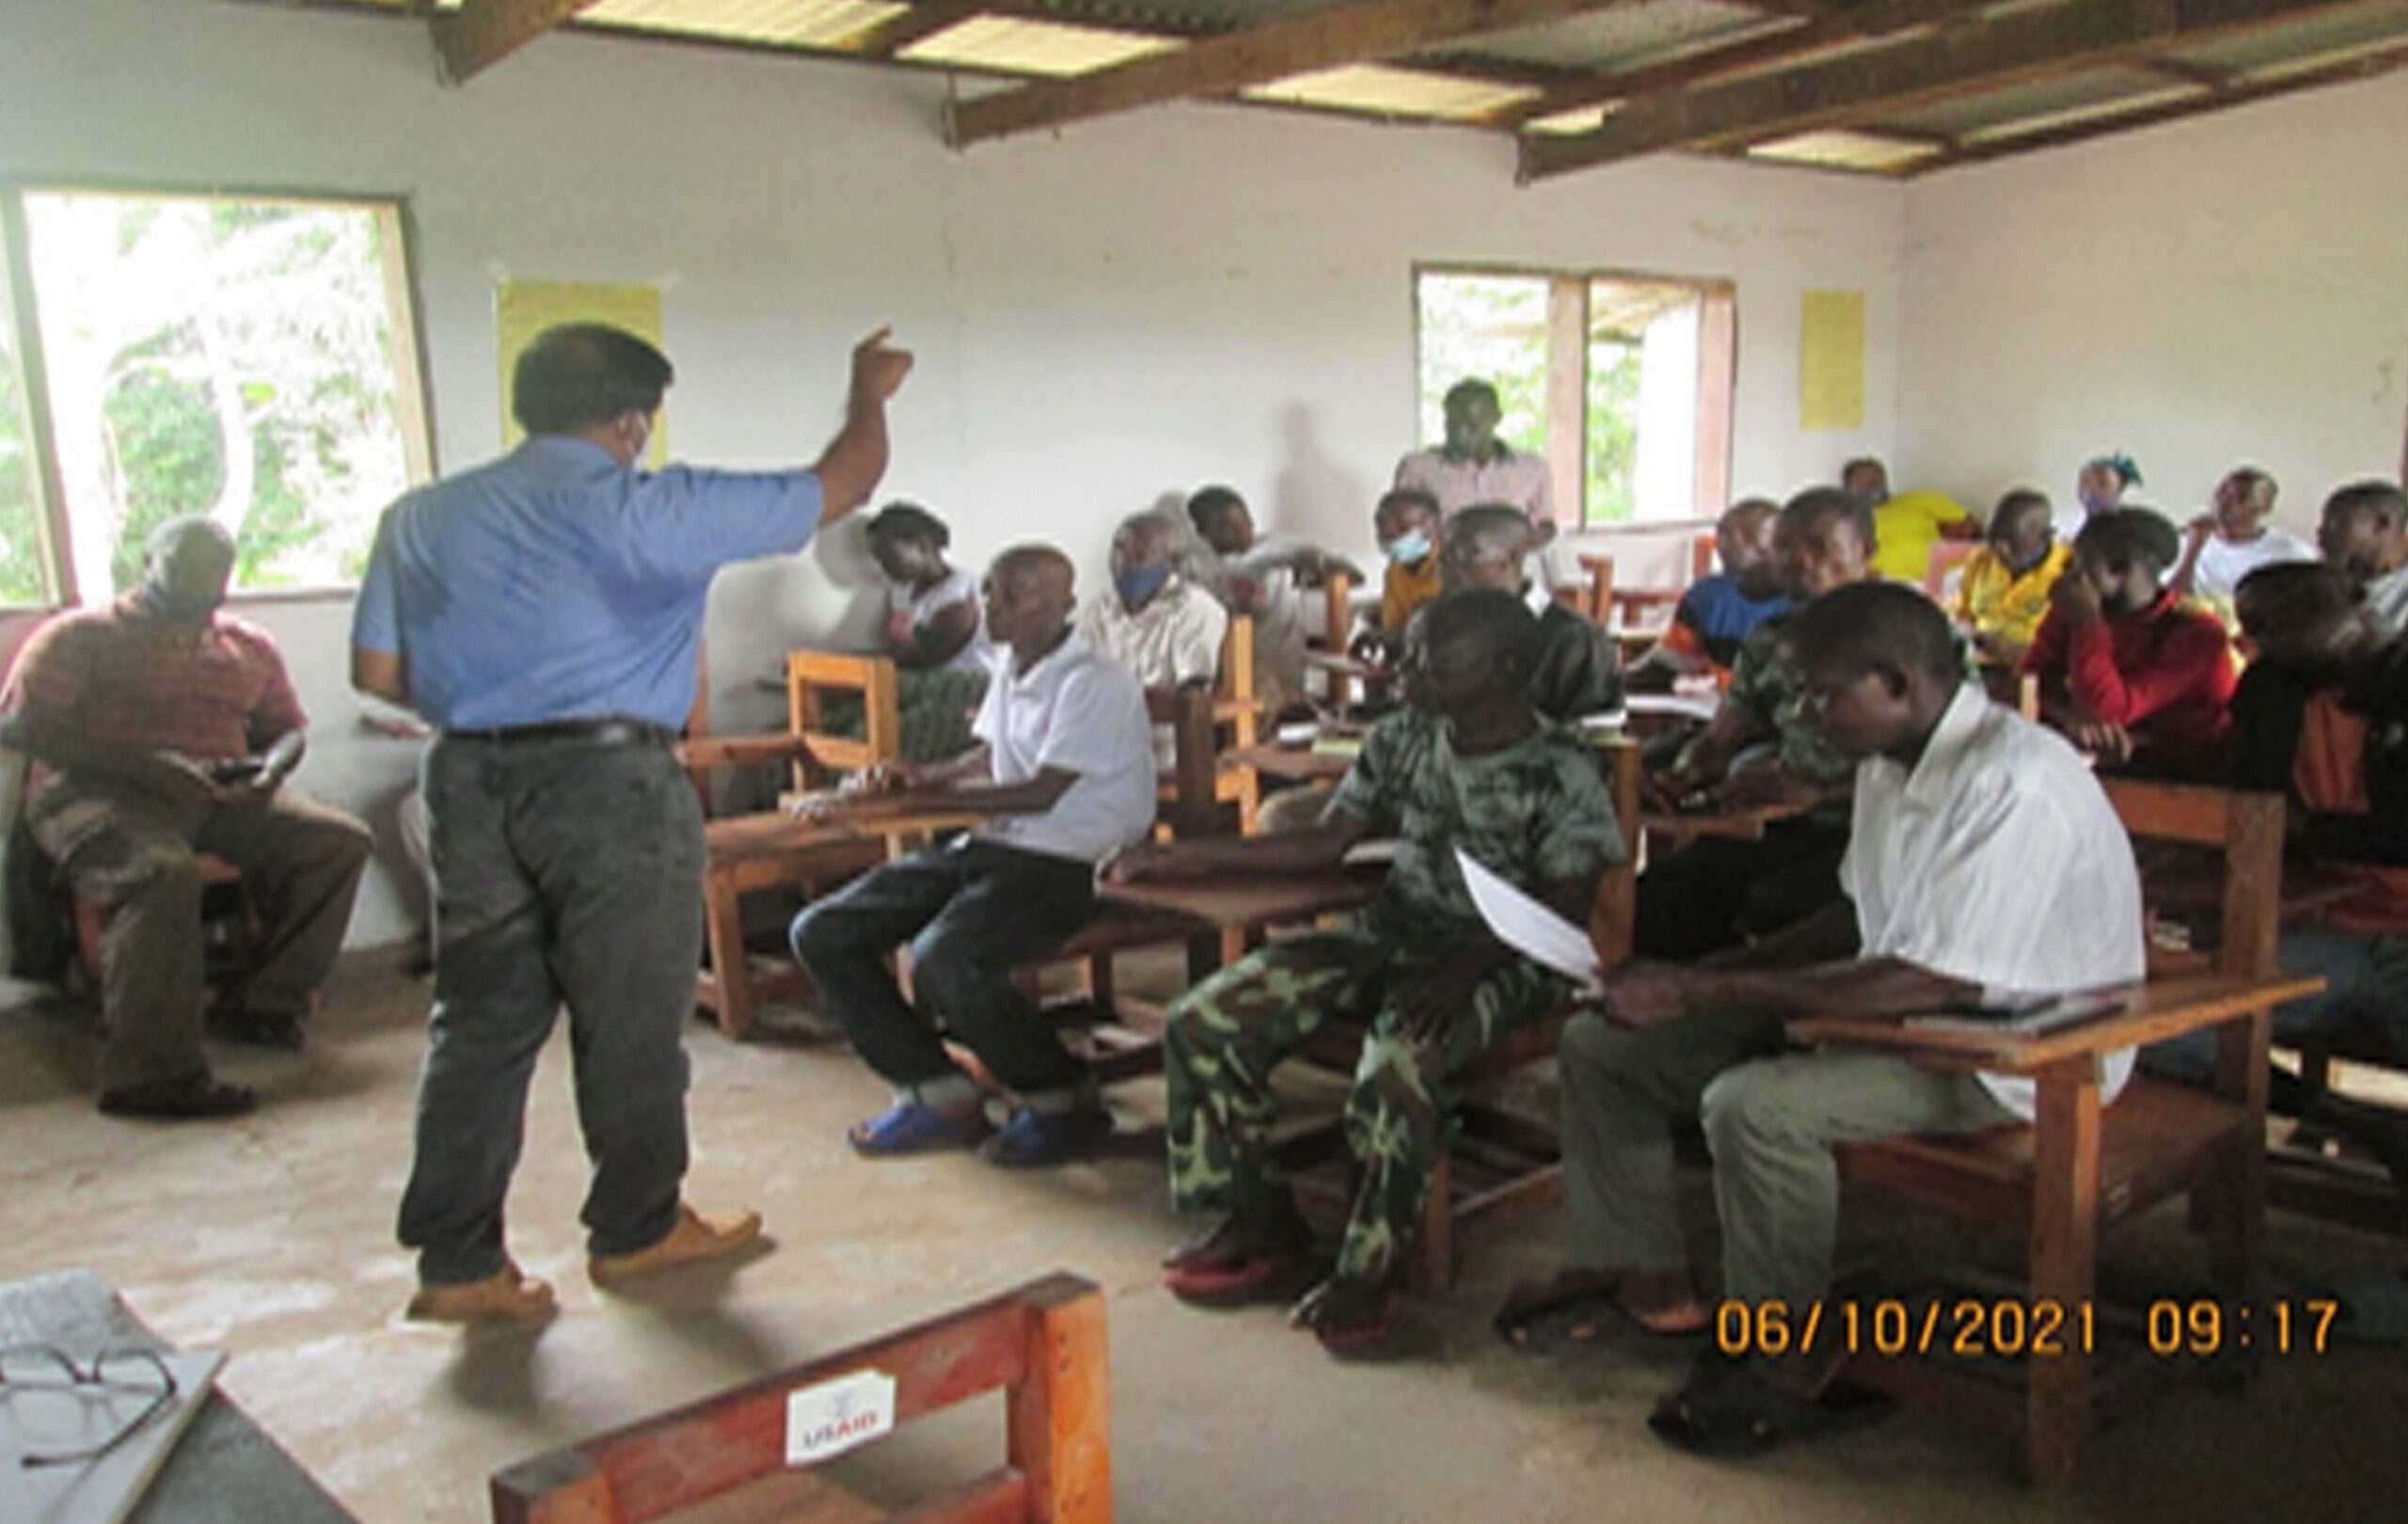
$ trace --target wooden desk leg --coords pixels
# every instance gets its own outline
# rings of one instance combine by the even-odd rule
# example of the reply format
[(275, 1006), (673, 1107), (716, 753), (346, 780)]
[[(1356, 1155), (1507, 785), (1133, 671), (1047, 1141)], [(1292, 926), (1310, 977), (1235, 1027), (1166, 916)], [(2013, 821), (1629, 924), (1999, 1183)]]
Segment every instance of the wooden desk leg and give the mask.
[(1109, 1524), (1113, 1516), (1106, 1313), (1103, 1296), (1090, 1288), (1042, 1291), (1029, 1308), (1025, 1380), (1007, 1391), (1007, 1463), (1026, 1479), (1032, 1519), (1048, 1524)]
[(705, 881), (707, 947), (715, 993), (713, 1007), (721, 1031), (732, 1039), (742, 1040), (750, 1029), (751, 1016), (748, 955), (744, 944), (739, 893), (729, 879), (706, 870)]
[[(2261, 1306), (2265, 1291), (2263, 1269), (2267, 1172), (2264, 1122), (2269, 1090), (2268, 1057), (2272, 1012), (2261, 1009), (2219, 1027), (2216, 1089), (2223, 1098), (2242, 1107), (2249, 1121), (2194, 1192), (2195, 1214), (2206, 1228), (2213, 1284), (2228, 1309)], [(2262, 1372), (2263, 1340), (2257, 1340), (2241, 1353), (2232, 1375), (2245, 1384)]]
[[(2069, 1324), (2094, 1295), (2099, 1199), (2100, 1100), (2097, 1059), (2084, 1056), (2061, 1062), (2037, 1075), (2033, 1217), (2030, 1248), (2032, 1298), (2064, 1307)], [(2094, 1415), (2091, 1357), (2070, 1344), (2063, 1357), (2028, 1361), (2026, 1429), (2027, 1466), (2033, 1482), (2045, 1487), (2070, 1484)]]

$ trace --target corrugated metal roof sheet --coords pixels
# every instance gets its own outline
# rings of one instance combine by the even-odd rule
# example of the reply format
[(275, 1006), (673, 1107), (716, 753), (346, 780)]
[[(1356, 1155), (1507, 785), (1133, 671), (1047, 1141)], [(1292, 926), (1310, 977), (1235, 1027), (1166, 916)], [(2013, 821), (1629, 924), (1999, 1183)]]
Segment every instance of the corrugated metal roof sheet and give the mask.
[(1529, 86), (1497, 85), (1388, 66), (1356, 65), (1296, 76), (1243, 92), (1247, 99), (1356, 111), (1373, 115), (1472, 119), (1536, 97), (1540, 91)]
[(639, 31), (730, 40), (748, 43), (784, 46), (831, 47), (908, 8), (895, 0), (604, 0), (578, 14), (578, 21), (594, 25)]
[(916, 62), (947, 64), (1001, 72), (1062, 77), (1081, 74), (1183, 46), (1180, 40), (1022, 18), (977, 16), (904, 48), (899, 56)]

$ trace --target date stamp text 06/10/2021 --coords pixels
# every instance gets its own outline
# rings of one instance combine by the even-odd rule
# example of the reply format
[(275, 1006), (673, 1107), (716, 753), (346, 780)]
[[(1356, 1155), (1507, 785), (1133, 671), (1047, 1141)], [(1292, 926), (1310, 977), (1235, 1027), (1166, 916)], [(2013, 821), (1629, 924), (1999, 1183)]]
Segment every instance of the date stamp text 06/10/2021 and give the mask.
[[(1779, 1357), (1822, 1352), (1848, 1357), (1997, 1358), (2047, 1358), (2091, 1354), (2098, 1348), (2101, 1319), (2091, 1304), (2003, 1297), (1884, 1298), (1806, 1303), (1723, 1301), (1717, 1307), (1716, 1345), (1724, 1355)], [(2258, 1351), (2281, 1356), (2326, 1353), (2341, 1306), (2330, 1298), (2278, 1299), (2256, 1304), (2200, 1299), (2156, 1299), (2141, 1310), (2139, 1331), (2149, 1353), (2160, 1357), (2210, 1358)]]

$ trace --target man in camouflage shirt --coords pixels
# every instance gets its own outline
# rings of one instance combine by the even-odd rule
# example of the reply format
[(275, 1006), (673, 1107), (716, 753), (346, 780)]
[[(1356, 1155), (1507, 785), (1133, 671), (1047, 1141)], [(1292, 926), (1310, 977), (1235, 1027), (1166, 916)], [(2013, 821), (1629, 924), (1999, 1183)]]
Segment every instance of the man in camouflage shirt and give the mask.
[(1269, 1148), (1270, 1072), (1334, 1020), (1370, 1023), (1345, 1111), (1345, 1134), (1361, 1176), (1333, 1276), (1300, 1302), (1296, 1314), (1334, 1353), (1358, 1353), (1386, 1340), (1397, 1315), (1387, 1284), (1403, 1243), (1418, 1220), (1454, 1097), (1449, 1081), (1510, 1030), (1543, 1019), (1565, 994), (1563, 981), (1497, 942), (1474, 907), (1456, 859), (1458, 849), (1578, 925), (1585, 924), (1601, 872), (1624, 858), (1622, 839), (1594, 754), (1536, 717), (1526, 700), (1537, 623), (1520, 598), (1485, 589), (1446, 596), (1423, 610), (1409, 627), (1401, 672), (1409, 706), (1375, 727), (1316, 827), (1282, 835), (1129, 849), (1105, 866), (1120, 881), (1328, 871), (1355, 841), (1375, 833), (1398, 838), (1391, 872), (1357, 928), (1282, 939), (1192, 989), (1169, 1010), (1165, 1041), (1170, 1179), (1175, 1205), (1226, 1214), (1209, 1234), (1171, 1258), (1166, 1282), (1182, 1298), (1219, 1305), (1286, 1294), (1307, 1263), (1311, 1241)]
[[(1769, 822), (1758, 841), (1706, 836), (1652, 865), (1640, 880), (1633, 947), (1639, 957), (1684, 962), (1780, 929), (1838, 897), (1837, 866), (1846, 844), (1853, 765), (1802, 720), (1799, 679), (1783, 647), (1786, 613), (1765, 621), (1748, 635), (1735, 660), (1732, 683), (1716, 716), (1649, 786), (1658, 804), (1671, 809), (1792, 803), (1803, 813)], [(1834, 488), (1803, 492), (1782, 508), (1774, 530), (1775, 553), (1795, 609), (1833, 589), (1869, 579), (1875, 541), (1870, 511), (1861, 500)]]

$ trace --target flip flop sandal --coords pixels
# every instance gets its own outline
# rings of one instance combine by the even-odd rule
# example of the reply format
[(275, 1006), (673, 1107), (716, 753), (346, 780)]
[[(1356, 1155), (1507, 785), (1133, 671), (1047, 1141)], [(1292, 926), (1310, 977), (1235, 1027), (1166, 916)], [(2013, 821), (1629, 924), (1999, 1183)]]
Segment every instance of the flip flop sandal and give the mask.
[(1517, 1288), (1492, 1318), (1492, 1326), (1502, 1341), (1518, 1352), (1545, 1355), (1557, 1353), (1569, 1346), (1595, 1342), (1604, 1310), (1611, 1302), (1611, 1287), (1598, 1286), (1574, 1291), (1561, 1290), (1552, 1283), (1545, 1286)]
[(1253, 1254), (1235, 1261), (1201, 1265), (1174, 1266), (1164, 1273), (1163, 1283), (1178, 1299), (1195, 1306), (1216, 1309), (1239, 1307), (1259, 1302), (1290, 1300), (1312, 1269), (1309, 1256), (1302, 1250)]
[(1743, 1458), (1760, 1454), (1787, 1443), (1840, 1434), (1876, 1422), (1894, 1406), (1889, 1399), (1852, 1385), (1837, 1382), (1812, 1400), (1782, 1389), (1742, 1369), (1664, 1399), (1648, 1418), (1648, 1426), (1658, 1437), (1691, 1453), (1712, 1458)]
[(889, 1157), (974, 1147), (986, 1136), (990, 1128), (982, 1109), (974, 1108), (959, 1112), (941, 1111), (911, 1101), (898, 1101), (878, 1115), (858, 1123), (847, 1133), (848, 1141), (857, 1153), (866, 1157)]
[(1318, 1323), (1311, 1326), (1312, 1333), (1324, 1350), (1333, 1357), (1349, 1359), (1377, 1358), (1394, 1352), (1394, 1340), (1403, 1322), (1403, 1304), (1394, 1294), (1384, 1294), (1376, 1316), (1359, 1322), (1341, 1324)]
[(1711, 1319), (1702, 1315), (1692, 1326), (1654, 1321), (1633, 1312), (1608, 1289), (1528, 1298), (1511, 1297), (1492, 1320), (1492, 1326), (1508, 1346), (1527, 1354), (1552, 1355), (1573, 1346), (1600, 1342), (1610, 1326), (1622, 1326), (1644, 1341), (1680, 1343), (1694, 1340), (1710, 1330)]

